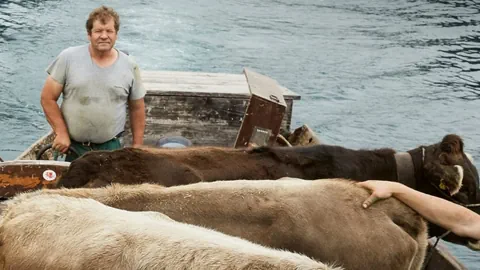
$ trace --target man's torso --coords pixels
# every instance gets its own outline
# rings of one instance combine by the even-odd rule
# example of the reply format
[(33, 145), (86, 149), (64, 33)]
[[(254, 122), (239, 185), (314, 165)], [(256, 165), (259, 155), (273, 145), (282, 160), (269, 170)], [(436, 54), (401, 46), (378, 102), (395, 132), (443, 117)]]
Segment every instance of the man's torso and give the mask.
[(63, 93), (63, 102), (61, 107), (62, 113), (67, 125), (71, 138), (81, 142), (89, 141), (97, 143), (102, 143), (111, 139), (124, 129), (126, 113), (126, 106), (134, 78), (133, 66), (126, 55), (120, 52), (116, 61), (110, 66), (103, 68), (98, 66), (92, 59), (88, 50), (88, 45), (84, 45), (70, 48), (66, 55), (67, 59), (66, 78)]

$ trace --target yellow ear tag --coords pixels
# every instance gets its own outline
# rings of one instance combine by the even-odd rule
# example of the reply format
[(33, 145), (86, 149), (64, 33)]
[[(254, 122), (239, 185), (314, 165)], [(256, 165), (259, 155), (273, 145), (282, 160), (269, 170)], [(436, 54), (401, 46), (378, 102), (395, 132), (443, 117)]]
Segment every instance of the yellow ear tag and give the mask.
[(447, 188), (444, 183), (443, 180), (441, 180), (439, 186), (440, 189), (444, 190), (448, 189)]

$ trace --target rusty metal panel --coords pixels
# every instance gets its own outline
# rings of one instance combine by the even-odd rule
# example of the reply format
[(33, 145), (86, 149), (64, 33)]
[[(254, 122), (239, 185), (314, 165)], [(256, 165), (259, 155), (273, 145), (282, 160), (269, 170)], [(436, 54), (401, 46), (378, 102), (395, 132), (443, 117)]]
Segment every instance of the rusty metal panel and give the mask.
[(273, 145), (280, 130), (287, 109), (287, 105), (283, 95), (284, 90), (275, 80), (245, 68), (244, 71), (249, 87), (251, 95), (242, 124), (238, 133), (235, 145), (236, 148), (249, 146), (249, 144), (258, 146)]
[(284, 117), (286, 107), (269, 101), (255, 95), (251, 97), (240, 129), (235, 143), (235, 147), (247, 147), (249, 143), (251, 143), (259, 146), (270, 145), (274, 143), (279, 132), (283, 117)]

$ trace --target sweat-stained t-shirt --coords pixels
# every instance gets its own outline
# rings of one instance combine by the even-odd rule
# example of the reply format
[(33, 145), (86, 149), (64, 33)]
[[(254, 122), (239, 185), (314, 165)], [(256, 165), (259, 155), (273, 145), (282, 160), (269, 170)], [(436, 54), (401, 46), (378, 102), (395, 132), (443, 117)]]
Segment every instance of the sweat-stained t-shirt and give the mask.
[(61, 110), (67, 126), (71, 139), (81, 142), (103, 143), (111, 139), (116, 135), (124, 130), (128, 100), (136, 100), (144, 97), (146, 92), (141, 81), (139, 68), (133, 58), (118, 50), (118, 57), (112, 65), (104, 68), (97, 65), (91, 58), (89, 50), (89, 44), (64, 49), (46, 69), (47, 73), (56, 81), (64, 86), (63, 91), (63, 101), (61, 105)]

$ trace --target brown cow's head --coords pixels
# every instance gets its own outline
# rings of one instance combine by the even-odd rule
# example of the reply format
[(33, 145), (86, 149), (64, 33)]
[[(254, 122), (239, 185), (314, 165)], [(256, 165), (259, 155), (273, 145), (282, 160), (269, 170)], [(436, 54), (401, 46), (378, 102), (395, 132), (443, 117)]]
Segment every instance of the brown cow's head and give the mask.
[[(67, 171), (63, 173), (62, 177), (59, 179), (56, 185), (57, 188), (63, 187), (68, 188), (91, 187), (93, 182), (99, 181), (103, 182), (104, 180), (97, 177), (102, 170), (102, 166), (111, 165), (110, 161), (105, 153), (107, 151), (91, 151), (86, 153), (81, 157), (73, 161), (70, 165)], [(105, 183), (104, 186), (110, 183)], [(108, 162), (110, 164), (105, 164)]]
[[(425, 193), (445, 199), (461, 205), (466, 206), (476, 213), (480, 214), (480, 208), (478, 205), (480, 202), (479, 177), (476, 167), (472, 163), (471, 157), (464, 152), (464, 145), (462, 140), (458, 135), (450, 134), (444, 137), (440, 143), (421, 147), (408, 151), (413, 159), (415, 169), (416, 189)], [(477, 251), (480, 246), (478, 240), (459, 236), (449, 232), (442, 240), (466, 246)], [(429, 223), (429, 236), (443, 236), (447, 231), (443, 228), (435, 224)]]
[(422, 155), (423, 177), (424, 181), (428, 181), (431, 186), (446, 199), (462, 204), (471, 204), (478, 203), (480, 194), (479, 187), (479, 176), (476, 168), (472, 163), (468, 156), (464, 152), (464, 147), (462, 139), (456, 135), (451, 134), (445, 136), (440, 143), (424, 147), (421, 147)]

